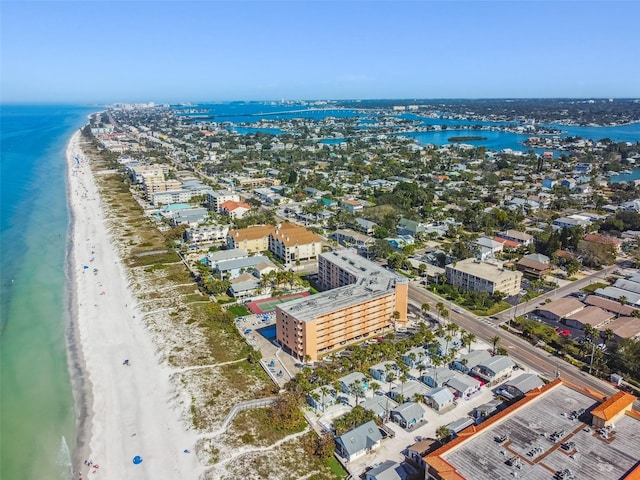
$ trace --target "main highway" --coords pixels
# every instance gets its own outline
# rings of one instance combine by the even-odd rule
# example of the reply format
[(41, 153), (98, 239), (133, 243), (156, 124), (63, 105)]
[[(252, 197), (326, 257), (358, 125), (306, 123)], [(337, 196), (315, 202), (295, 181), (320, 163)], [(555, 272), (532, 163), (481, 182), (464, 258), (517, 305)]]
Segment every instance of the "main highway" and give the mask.
[[(492, 344), (490, 339), (496, 335), (500, 337), (499, 346), (507, 349), (511, 358), (521, 366), (525, 366), (547, 378), (552, 379), (558, 376), (578, 386), (588, 388), (609, 396), (617, 391), (611, 384), (583, 372), (578, 368), (566, 362), (562, 359), (532, 345), (525, 340), (499, 327), (503, 323), (510, 319), (516, 311), (520, 315), (533, 310), (548, 298), (560, 298), (576, 291), (583, 287), (601, 279), (617, 267), (612, 266), (547, 293), (529, 302), (521, 304), (503, 312), (496, 320), (477, 316), (458, 308), (449, 311), (449, 319), (466, 330), (473, 333), (480, 339)], [(412, 283), (409, 286), (409, 300), (411, 305), (419, 310), (424, 303), (430, 304), (431, 311), (436, 311), (435, 306), (439, 301), (445, 304), (449, 303), (420, 285)]]

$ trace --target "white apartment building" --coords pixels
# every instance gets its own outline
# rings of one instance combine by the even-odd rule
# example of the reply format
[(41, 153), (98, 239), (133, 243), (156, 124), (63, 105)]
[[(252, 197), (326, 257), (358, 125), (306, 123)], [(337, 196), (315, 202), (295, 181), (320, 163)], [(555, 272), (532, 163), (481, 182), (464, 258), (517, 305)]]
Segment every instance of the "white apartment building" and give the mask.
[(522, 273), (518, 271), (514, 271), (508, 270), (497, 264), (482, 262), (473, 258), (470, 258), (447, 265), (445, 270), (448, 283), (469, 290), (479, 292), (485, 291), (491, 294), (499, 291), (508, 295), (512, 295), (520, 293)]
[(240, 202), (240, 198), (238, 194), (230, 191), (224, 190), (215, 190), (207, 194), (207, 202), (209, 209), (210, 209), (220, 214), (221, 209), (221, 205), (225, 202), (230, 201)]

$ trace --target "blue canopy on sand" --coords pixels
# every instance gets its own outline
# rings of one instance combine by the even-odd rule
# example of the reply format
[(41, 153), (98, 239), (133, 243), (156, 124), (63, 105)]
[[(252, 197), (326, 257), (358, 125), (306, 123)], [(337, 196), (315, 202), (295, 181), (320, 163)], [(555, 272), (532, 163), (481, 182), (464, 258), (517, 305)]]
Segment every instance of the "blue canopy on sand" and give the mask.
[(133, 459), (133, 463), (137, 465), (138, 464), (142, 463), (143, 461), (142, 457), (138, 456), (135, 456)]

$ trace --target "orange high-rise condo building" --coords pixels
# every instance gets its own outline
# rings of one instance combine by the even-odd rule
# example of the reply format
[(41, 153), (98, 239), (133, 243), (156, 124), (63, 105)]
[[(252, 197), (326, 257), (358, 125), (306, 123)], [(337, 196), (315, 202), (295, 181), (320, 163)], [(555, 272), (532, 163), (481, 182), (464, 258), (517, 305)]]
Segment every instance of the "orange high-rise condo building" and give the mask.
[(339, 250), (320, 254), (318, 261), (318, 284), (324, 292), (280, 305), (276, 309), (277, 340), (286, 352), (301, 360), (309, 359), (313, 361), (348, 343), (385, 332), (394, 326), (394, 322), (406, 324), (408, 297), (408, 283), (407, 279), (368, 260), (349, 250)]

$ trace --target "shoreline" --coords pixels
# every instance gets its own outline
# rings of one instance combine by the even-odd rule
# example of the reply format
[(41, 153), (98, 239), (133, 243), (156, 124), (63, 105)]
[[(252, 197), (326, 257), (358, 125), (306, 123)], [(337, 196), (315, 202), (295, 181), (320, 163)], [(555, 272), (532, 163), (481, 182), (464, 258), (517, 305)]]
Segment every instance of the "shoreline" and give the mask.
[[(74, 445), (70, 448), (71, 452), (71, 468), (75, 471), (84, 459), (88, 458), (91, 420), (90, 407), (93, 403), (92, 388), (89, 380), (85, 377), (87, 370), (80, 341), (78, 305), (76, 263), (74, 256), (74, 234), (76, 227), (76, 216), (72, 203), (70, 177), (70, 169), (69, 158), (73, 158), (74, 137), (72, 136), (67, 145), (65, 152), (65, 181), (67, 192), (66, 197), (68, 212), (68, 226), (66, 243), (65, 264), (65, 314), (68, 367), (71, 381), (74, 404), (76, 432)], [(79, 133), (78, 129), (73, 135)]]
[[(76, 441), (72, 453), (72, 467), (75, 480), (88, 478), (101, 472), (103, 478), (137, 478), (141, 479), (164, 478), (199, 478), (204, 471), (195, 454), (197, 437), (193, 428), (181, 419), (180, 413), (170, 400), (175, 397), (175, 388), (170, 382), (170, 369), (159, 360), (157, 349), (145, 324), (132, 291), (132, 285), (112, 236), (118, 234), (117, 223), (111, 221), (103, 206), (95, 179), (87, 158), (81, 150), (81, 131), (77, 130), (70, 139), (66, 150), (67, 172), (67, 197), (69, 212), (69, 228), (66, 264), (69, 368), (72, 377), (77, 429)], [(143, 463), (133, 464), (134, 456), (142, 456)], [(125, 359), (130, 361), (130, 366), (122, 365)]]

